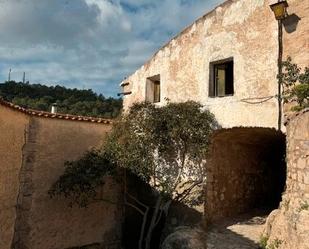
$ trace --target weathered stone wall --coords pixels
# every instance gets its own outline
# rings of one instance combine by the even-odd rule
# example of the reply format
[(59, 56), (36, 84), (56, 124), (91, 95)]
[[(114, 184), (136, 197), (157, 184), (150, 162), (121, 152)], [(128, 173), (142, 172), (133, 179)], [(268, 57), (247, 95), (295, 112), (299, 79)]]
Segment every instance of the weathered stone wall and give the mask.
[(0, 249), (10, 249), (13, 238), (16, 213), (16, 203), (19, 187), (19, 176), (24, 154), (22, 150), (25, 143), (25, 138), (27, 134), (29, 118), (25, 115), (21, 113), (13, 112), (8, 108), (0, 105)]
[[(260, 104), (248, 104), (242, 101), (247, 98), (258, 98), (277, 95), (277, 87), (278, 25), (268, 4), (275, 2), (268, 0), (229, 0), (211, 12), (199, 19), (164, 46), (145, 64), (123, 82), (130, 82), (127, 87), (132, 94), (124, 97), (124, 107), (128, 108), (132, 103), (145, 100), (146, 84), (146, 78), (160, 74), (161, 82), (161, 96), (162, 104), (166, 103), (165, 98), (173, 102), (180, 102), (188, 100), (199, 101), (210, 109), (223, 127), (245, 126), (276, 127), (278, 114), (277, 103), (275, 98)], [(296, 31), (289, 33), (284, 32), (284, 43), (285, 55), (290, 54), (298, 64), (307, 63), (309, 55), (308, 38), (308, 13), (309, 1), (290, 0), (290, 13), (294, 12), (302, 18), (299, 23)], [(210, 74), (210, 62), (224, 59), (234, 57), (234, 87), (235, 91), (234, 96), (214, 98), (208, 97), (208, 89)], [(251, 100), (252, 102), (259, 101), (260, 99)]]
[(281, 195), (283, 191), (285, 182), (285, 165), (283, 161), (285, 148), (285, 139), (283, 134), (267, 128), (235, 128), (220, 130), (214, 135), (208, 161), (207, 170), (206, 202), (205, 207), (205, 214), (208, 221), (213, 221), (218, 219), (243, 213), (255, 208), (264, 207), (276, 208), (279, 204)]
[[(15, 240), (17, 249), (63, 249), (71, 247), (88, 245), (95, 243), (103, 243), (109, 248), (115, 248), (119, 245), (121, 228), (121, 206), (105, 203), (98, 203), (91, 205), (86, 209), (81, 209), (77, 207), (69, 208), (66, 200), (62, 199), (51, 199), (48, 195), (48, 191), (51, 186), (63, 172), (64, 168), (64, 162), (68, 160), (76, 160), (87, 150), (101, 144), (111, 127), (110, 125), (94, 124), (85, 122), (67, 121), (56, 119), (52, 119), (32, 118), (30, 124), (30, 132), (26, 147), (24, 149), (24, 153), (27, 157), (22, 169), (21, 188), (21, 195), (18, 201), (19, 207), (16, 227)], [(111, 180), (102, 190), (106, 198), (110, 198), (116, 202), (120, 197), (120, 186)]]
[(309, 111), (308, 109), (291, 118), (287, 126), (287, 187), (280, 206), (280, 209), (273, 211), (268, 220), (265, 232), (265, 236), (269, 237), (269, 244), (274, 244), (276, 240), (280, 242), (279, 249), (309, 249), (309, 183)]

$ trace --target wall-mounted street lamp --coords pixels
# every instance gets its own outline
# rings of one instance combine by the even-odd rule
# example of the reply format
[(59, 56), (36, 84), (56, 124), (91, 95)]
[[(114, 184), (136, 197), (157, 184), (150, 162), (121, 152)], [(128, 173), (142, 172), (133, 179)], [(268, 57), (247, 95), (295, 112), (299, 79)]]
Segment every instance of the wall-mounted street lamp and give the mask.
[(270, 7), (274, 13), (275, 14), (275, 18), (278, 20), (282, 20), (286, 18), (287, 14), (287, 9), (288, 5), (287, 1), (280, 1), (280, 2), (270, 5)]
[(287, 17), (287, 9), (288, 5), (287, 1), (283, 0), (278, 0), (278, 2), (274, 4), (270, 5), (271, 10), (274, 12), (276, 20), (278, 21), (278, 130), (281, 130), (282, 122), (282, 94), (281, 90), (282, 86), (282, 67), (283, 47), (283, 25), (282, 21)]

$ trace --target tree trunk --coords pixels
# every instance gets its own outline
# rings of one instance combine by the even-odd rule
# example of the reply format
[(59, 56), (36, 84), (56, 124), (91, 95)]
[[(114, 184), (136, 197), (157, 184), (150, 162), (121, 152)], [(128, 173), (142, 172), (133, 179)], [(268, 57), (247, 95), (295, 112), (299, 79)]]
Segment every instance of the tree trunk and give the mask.
[[(165, 217), (168, 217), (169, 210), (172, 203), (172, 200), (170, 200), (166, 202), (163, 207), (162, 210), (164, 213)], [(167, 238), (162, 236), (166, 235), (163, 233), (166, 231), (167, 227), (167, 221), (166, 219), (164, 225), (163, 230), (160, 237), (160, 247), (164, 241), (164, 239)]]
[(147, 208), (145, 212), (143, 217), (143, 221), (140, 234), (139, 241), (138, 245), (139, 249), (143, 249), (143, 243), (145, 231), (146, 224), (148, 216), (149, 208)]
[(145, 249), (150, 249), (151, 245), (151, 240), (153, 232), (154, 229), (157, 223), (157, 221), (159, 217), (159, 213), (162, 200), (162, 196), (161, 198), (160, 194), (156, 202), (154, 213), (153, 213), (149, 228), (147, 234), (145, 244)]

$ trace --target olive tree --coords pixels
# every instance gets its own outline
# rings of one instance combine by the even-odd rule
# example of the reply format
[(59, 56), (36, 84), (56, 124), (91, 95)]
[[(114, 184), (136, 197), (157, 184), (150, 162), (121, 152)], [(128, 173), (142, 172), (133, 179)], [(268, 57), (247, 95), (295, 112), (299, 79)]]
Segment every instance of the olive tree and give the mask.
[[(198, 103), (191, 101), (182, 103), (169, 103), (161, 108), (149, 103), (139, 103), (132, 106), (128, 113), (124, 114), (114, 126), (106, 142), (100, 152), (90, 152), (81, 159), (83, 166), (77, 162), (71, 163), (63, 175), (53, 186), (50, 192), (51, 195), (62, 194), (71, 198), (81, 204), (85, 204), (90, 200), (97, 200), (96, 188), (104, 183), (104, 175), (111, 175), (116, 176), (120, 168), (130, 171), (152, 187), (153, 193), (156, 199), (154, 209), (150, 214), (150, 206), (140, 201), (138, 197), (132, 196), (125, 186), (125, 193), (124, 204), (130, 206), (139, 212), (143, 218), (139, 242), (139, 249), (149, 249), (153, 232), (161, 217), (167, 214), (170, 205), (173, 200), (192, 206), (198, 205), (203, 202), (203, 193), (202, 189), (206, 179), (205, 171), (206, 165), (206, 156), (210, 142), (210, 137), (213, 131), (219, 127), (213, 115)], [(86, 157), (90, 154), (92, 159), (87, 163)]]

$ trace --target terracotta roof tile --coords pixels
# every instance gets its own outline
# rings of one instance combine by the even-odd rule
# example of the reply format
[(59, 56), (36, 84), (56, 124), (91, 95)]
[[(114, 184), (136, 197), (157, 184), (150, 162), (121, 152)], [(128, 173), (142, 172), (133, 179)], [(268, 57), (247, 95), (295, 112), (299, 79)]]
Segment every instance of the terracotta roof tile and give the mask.
[(45, 118), (54, 118), (66, 120), (75, 121), (79, 121), (96, 123), (103, 124), (111, 124), (113, 120), (100, 118), (82, 116), (67, 114), (53, 113), (42, 111), (29, 109), (19, 106), (7, 101), (0, 97), (0, 105), (5, 106), (14, 110), (17, 111), (24, 113), (31, 116), (35, 116)]

